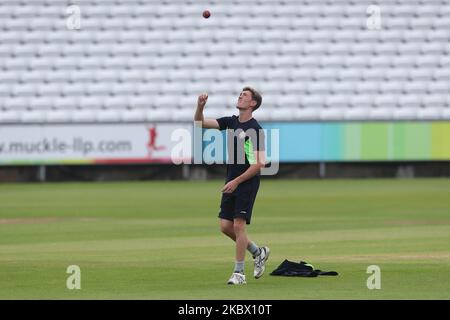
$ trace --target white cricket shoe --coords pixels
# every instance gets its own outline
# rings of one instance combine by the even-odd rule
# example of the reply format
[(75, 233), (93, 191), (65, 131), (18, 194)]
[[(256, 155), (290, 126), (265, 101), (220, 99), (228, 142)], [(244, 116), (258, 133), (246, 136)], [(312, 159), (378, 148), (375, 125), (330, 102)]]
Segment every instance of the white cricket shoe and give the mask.
[(268, 259), (270, 251), (268, 247), (261, 247), (260, 250), (260, 254), (254, 258), (254, 277), (257, 279), (261, 277), (264, 273), (265, 269), (265, 264)]
[(245, 275), (240, 273), (233, 273), (229, 280), (228, 280), (227, 284), (234, 285), (239, 285), (246, 284)]

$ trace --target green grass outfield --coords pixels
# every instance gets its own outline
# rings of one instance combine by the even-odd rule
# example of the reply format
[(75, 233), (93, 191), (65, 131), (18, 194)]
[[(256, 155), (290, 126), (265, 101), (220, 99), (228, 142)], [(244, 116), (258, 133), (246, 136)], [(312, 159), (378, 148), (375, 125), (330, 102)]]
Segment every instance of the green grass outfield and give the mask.
[[(234, 265), (234, 244), (219, 232), (217, 217), (222, 181), (194, 182), (78, 183), (32, 184), (0, 184), (0, 299), (450, 299), (450, 179), (382, 180), (328, 180), (268, 181), (263, 179), (254, 210), (252, 224), (248, 227), (249, 234), (258, 244), (271, 246), (271, 254), (265, 276), (258, 280), (252, 278), (253, 267), (250, 255), (246, 259), (247, 285), (238, 287), (226, 285)], [(339, 271), (338, 277), (298, 278), (275, 277), (269, 275), (284, 259), (308, 261), (318, 269)], [(81, 267), (81, 290), (66, 289), (67, 268), (70, 264)], [(381, 290), (369, 290), (365, 284), (369, 275), (365, 271), (370, 264), (381, 267)]]

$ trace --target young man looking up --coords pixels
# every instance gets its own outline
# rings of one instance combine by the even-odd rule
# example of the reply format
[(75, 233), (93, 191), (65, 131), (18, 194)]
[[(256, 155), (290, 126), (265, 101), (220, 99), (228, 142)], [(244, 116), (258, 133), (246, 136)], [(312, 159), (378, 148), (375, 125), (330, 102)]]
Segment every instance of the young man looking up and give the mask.
[(228, 129), (228, 155), (226, 183), (222, 189), (222, 197), (219, 216), (219, 220), (221, 231), (236, 243), (236, 256), (234, 272), (227, 283), (233, 285), (246, 284), (244, 272), (245, 253), (246, 249), (251, 253), (254, 259), (254, 278), (259, 279), (265, 271), (265, 264), (269, 256), (269, 248), (258, 246), (247, 237), (246, 224), (250, 224), (253, 205), (260, 185), (260, 171), (265, 165), (265, 149), (264, 134), (262, 128), (251, 114), (261, 106), (262, 96), (254, 89), (246, 86), (240, 93), (236, 107), (239, 111), (239, 116), (224, 117), (217, 119), (205, 119), (202, 114), (208, 98), (206, 92), (198, 97), (198, 102), (194, 120), (201, 123), (203, 128), (212, 128), (222, 130)]

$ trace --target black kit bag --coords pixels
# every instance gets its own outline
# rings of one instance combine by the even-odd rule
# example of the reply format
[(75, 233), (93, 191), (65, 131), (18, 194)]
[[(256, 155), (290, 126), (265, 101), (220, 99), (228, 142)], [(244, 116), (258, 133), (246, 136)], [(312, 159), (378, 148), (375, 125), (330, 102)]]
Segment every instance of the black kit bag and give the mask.
[(327, 272), (319, 270), (315, 270), (311, 264), (301, 261), (299, 263), (290, 261), (286, 259), (274, 270), (269, 275), (280, 276), (286, 276), (309, 277), (316, 277), (322, 275), (336, 276), (339, 274), (334, 271), (327, 271)]

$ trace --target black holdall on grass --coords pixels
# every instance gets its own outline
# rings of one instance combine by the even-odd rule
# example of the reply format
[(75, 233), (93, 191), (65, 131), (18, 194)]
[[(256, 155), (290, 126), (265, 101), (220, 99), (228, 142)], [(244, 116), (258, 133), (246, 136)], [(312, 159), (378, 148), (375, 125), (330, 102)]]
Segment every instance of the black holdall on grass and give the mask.
[(314, 270), (313, 266), (301, 260), (300, 263), (290, 261), (286, 259), (274, 270), (269, 275), (282, 276), (288, 276), (311, 277), (316, 277), (322, 275), (336, 276), (339, 274), (334, 271), (329, 271), (327, 272), (319, 270)]

